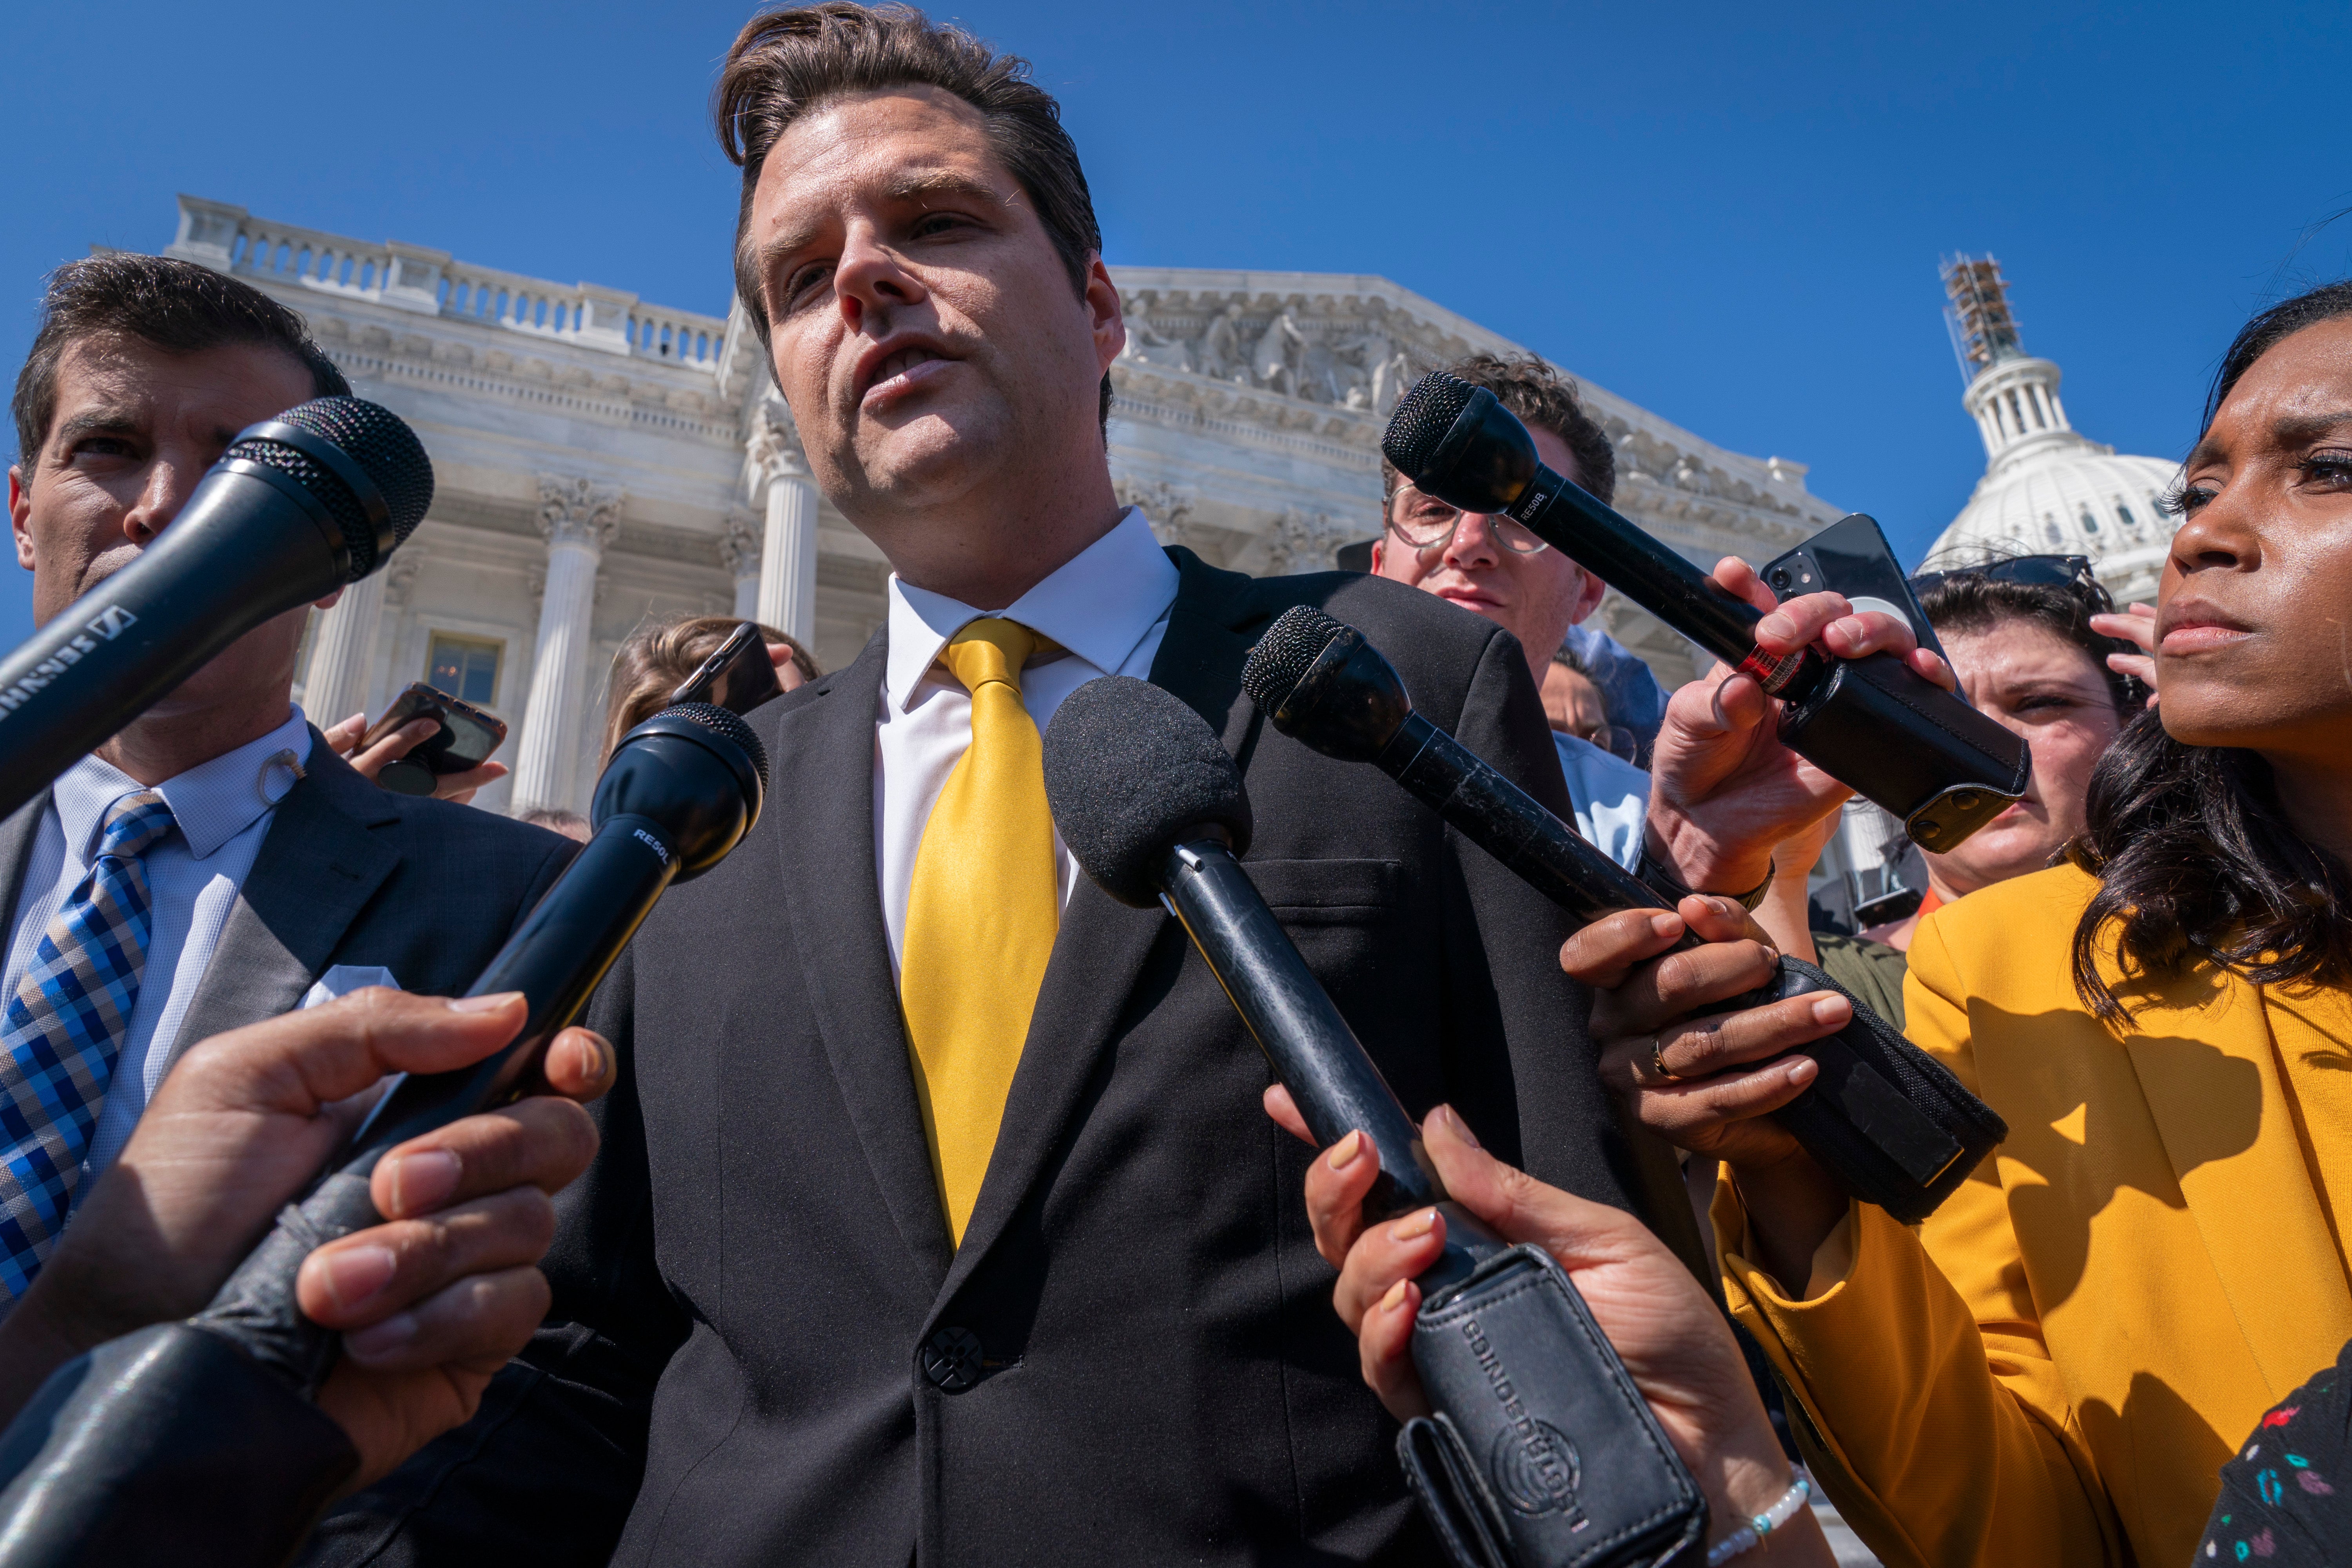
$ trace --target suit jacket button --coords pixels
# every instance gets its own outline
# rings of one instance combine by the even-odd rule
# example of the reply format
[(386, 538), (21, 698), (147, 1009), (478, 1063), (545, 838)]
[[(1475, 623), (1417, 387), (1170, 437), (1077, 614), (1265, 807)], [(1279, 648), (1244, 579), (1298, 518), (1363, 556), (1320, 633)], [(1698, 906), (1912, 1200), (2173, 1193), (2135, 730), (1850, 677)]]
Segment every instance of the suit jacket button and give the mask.
[(983, 1353), (981, 1339), (971, 1331), (959, 1327), (948, 1327), (938, 1331), (921, 1349), (919, 1359), (923, 1373), (945, 1393), (960, 1393), (974, 1387), (982, 1379)]

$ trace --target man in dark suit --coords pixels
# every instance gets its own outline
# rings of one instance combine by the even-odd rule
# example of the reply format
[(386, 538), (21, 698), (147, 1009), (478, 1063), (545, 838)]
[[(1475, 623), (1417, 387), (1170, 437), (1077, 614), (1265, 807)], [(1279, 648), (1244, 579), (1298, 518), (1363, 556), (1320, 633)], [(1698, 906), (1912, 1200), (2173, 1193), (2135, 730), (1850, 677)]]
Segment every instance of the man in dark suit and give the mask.
[[(0, 994), (0, 1099), (11, 1103), (0, 1155), (0, 1297), (22, 1300), (86, 1194), (121, 1150), (174, 1061), (205, 1037), (374, 984), (450, 996), (463, 992), (574, 853), (568, 839), (464, 806), (386, 794), (339, 759), (289, 699), (305, 608), (277, 618), (241, 638), (0, 825), (0, 881), (11, 923)], [(350, 391), (291, 313), (248, 287), (184, 261), (111, 255), (69, 264), (54, 277), (15, 399), (21, 458), (8, 474), (11, 520), (19, 563), (33, 572), (35, 616), (46, 621), (161, 534), (238, 430), (310, 398)]]
[(893, 563), (888, 624), (855, 662), (755, 712), (781, 803), (722, 866), (665, 900), (591, 1012), (624, 1058), (598, 1164), (563, 1197), (551, 1322), (476, 1418), (325, 1526), (312, 1560), (667, 1564), (1426, 1562), (1435, 1548), (1407, 1502), (1387, 1419), (1363, 1387), (1297, 1196), (1307, 1158), (1261, 1113), (1265, 1063), (1172, 919), (1120, 906), (1079, 877), (1045, 816), (1038, 736), (1066, 693), (1104, 674), (1148, 676), (1199, 710), (1243, 766), (1257, 820), (1247, 868), (1410, 1110), (1449, 1100), (1499, 1152), (1571, 1191), (1633, 1209), (1687, 1248), (1695, 1231), (1663, 1149), (1622, 1134), (1596, 1079), (1583, 993), (1560, 973), (1561, 915), (1398, 789), (1271, 731), (1238, 689), (1245, 652), (1283, 608), (1323, 604), (1391, 653), (1421, 708), (1564, 816), (1570, 807), (1526, 655), (1502, 628), (1401, 584), (1342, 574), (1254, 581), (1156, 545), (1142, 515), (1114, 500), (1102, 435), (1123, 327), (1074, 148), (1019, 64), (911, 14), (835, 4), (756, 17), (730, 53), (719, 93), (720, 133), (745, 171), (738, 279), (822, 486)]

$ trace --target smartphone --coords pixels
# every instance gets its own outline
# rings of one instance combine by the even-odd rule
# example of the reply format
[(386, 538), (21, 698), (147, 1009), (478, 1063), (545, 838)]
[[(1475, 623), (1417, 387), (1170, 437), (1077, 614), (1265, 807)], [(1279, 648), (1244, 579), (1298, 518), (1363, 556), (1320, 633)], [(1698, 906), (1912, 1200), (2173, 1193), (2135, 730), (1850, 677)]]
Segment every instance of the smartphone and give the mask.
[(362, 737), (357, 749), (364, 751), (411, 722), (428, 717), (439, 719), (439, 731), (381, 770), (376, 781), (381, 787), (401, 794), (422, 796), (433, 794), (437, 776), (466, 772), (482, 764), (507, 737), (506, 723), (473, 706), (421, 681), (409, 686)]
[(1905, 574), (1874, 519), (1864, 514), (1851, 514), (1764, 565), (1759, 575), (1782, 601), (1814, 592), (1834, 592), (1845, 597), (1856, 611), (1874, 610), (1909, 623), (1918, 645), (1942, 655), (1944, 650), (1909, 588)]
[(782, 693), (782, 689), (761, 629), (755, 623), (740, 623), (686, 680), (672, 692), (669, 703), (701, 702), (718, 706), (741, 716)]

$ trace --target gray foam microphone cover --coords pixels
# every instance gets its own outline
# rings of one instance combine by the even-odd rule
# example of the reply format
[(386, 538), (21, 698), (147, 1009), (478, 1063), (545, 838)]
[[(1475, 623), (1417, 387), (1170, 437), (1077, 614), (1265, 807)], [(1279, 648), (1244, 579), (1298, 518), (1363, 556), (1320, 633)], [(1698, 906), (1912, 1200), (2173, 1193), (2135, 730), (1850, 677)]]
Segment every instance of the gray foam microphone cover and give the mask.
[(1088, 877), (1122, 903), (1149, 908), (1159, 900), (1157, 877), (1169, 848), (1213, 826), (1223, 828), (1236, 857), (1246, 850), (1252, 829), (1251, 807), (1236, 764), (1201, 715), (1175, 695), (1142, 680), (1113, 675), (1084, 684), (1061, 703), (1044, 737), (1044, 774), (1050, 808), (1060, 837)]

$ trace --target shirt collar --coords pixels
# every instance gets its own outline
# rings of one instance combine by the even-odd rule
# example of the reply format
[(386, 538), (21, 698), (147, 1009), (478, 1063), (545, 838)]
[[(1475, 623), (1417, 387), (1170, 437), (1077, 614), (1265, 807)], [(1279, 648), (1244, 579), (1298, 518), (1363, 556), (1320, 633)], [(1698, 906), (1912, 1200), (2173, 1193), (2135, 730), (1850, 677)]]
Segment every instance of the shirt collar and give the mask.
[[(311, 744), (310, 730), (301, 709), (294, 706), (288, 720), (270, 732), (153, 786), (163, 795), (194, 858), (206, 859), (280, 802), (299, 776), (293, 769), (268, 764), (278, 753), (291, 751), (298, 764), (308, 761)], [(83, 866), (90, 862), (106, 813), (118, 801), (147, 787), (94, 755), (87, 756), (57, 779), (51, 795), (67, 845)]]
[(903, 710), (949, 641), (970, 621), (993, 615), (1018, 621), (1107, 674), (1119, 669), (1174, 602), (1181, 574), (1153, 536), (1142, 510), (1129, 507), (1115, 527), (1004, 609), (986, 612), (901, 581), (895, 574), (889, 578), (888, 647), (885, 695), (894, 710)]

